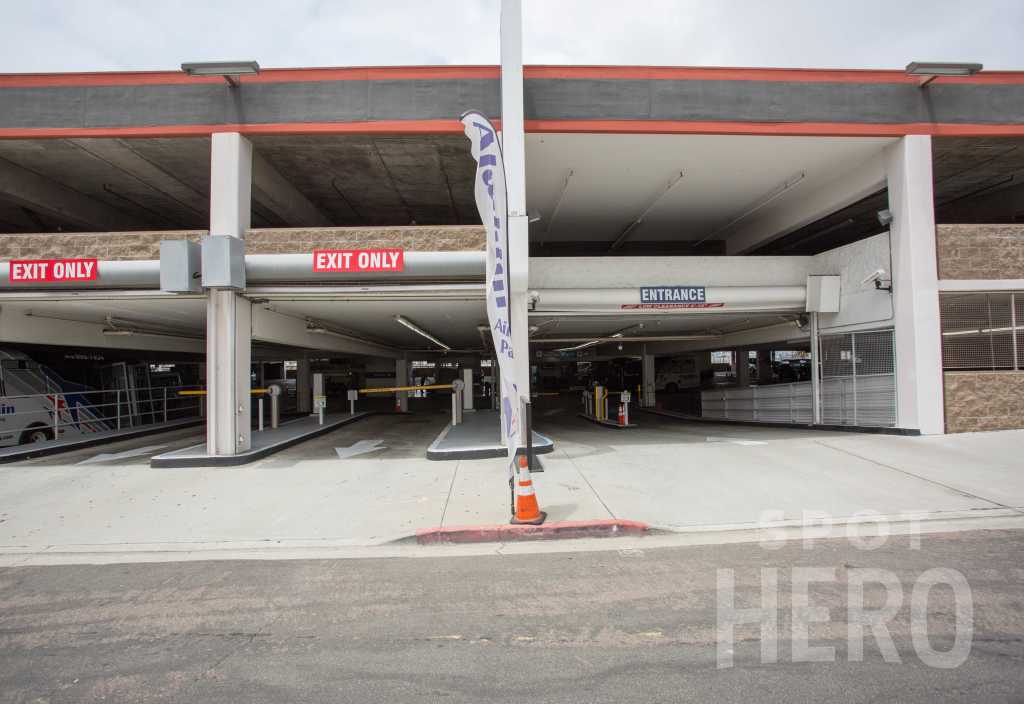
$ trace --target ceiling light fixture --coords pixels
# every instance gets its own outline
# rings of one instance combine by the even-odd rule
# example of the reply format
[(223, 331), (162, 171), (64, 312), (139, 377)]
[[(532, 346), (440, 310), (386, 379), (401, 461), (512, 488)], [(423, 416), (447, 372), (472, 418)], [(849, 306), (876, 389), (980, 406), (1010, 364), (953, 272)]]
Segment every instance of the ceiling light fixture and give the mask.
[(746, 218), (765, 207), (805, 180), (805, 172), (798, 172), (754, 202), (743, 212), (725, 224), (717, 228), (701, 239), (693, 243), (694, 247), (699, 246), (713, 237), (728, 230)]
[(181, 64), (181, 70), (190, 76), (201, 77), (207, 77), (211, 76), (222, 77), (231, 87), (237, 87), (239, 83), (238, 77), (245, 75), (256, 75), (260, 73), (259, 63), (255, 61), (222, 61), (220, 62), (190, 62)]
[(425, 338), (447, 351), (449, 351), (453, 348), (441, 341), (436, 337), (401, 315), (395, 315), (394, 320), (401, 325)]
[(620, 248), (635, 228), (642, 224), (646, 216), (654, 209), (657, 204), (663, 200), (684, 177), (684, 171), (679, 171), (677, 176), (674, 177), (665, 188), (642, 212), (642, 213), (629, 224), (609, 247), (609, 251), (614, 251)]

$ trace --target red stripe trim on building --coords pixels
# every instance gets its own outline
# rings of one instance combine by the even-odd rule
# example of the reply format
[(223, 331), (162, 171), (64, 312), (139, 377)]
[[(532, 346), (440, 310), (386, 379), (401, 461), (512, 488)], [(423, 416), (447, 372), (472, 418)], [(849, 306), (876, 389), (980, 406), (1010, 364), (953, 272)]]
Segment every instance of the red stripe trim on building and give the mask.
[[(264, 69), (257, 75), (240, 77), (240, 83), (267, 83), (366, 80), (430, 80), (453, 79), (498, 79), (500, 69), (496, 66), (423, 66), (419, 67), (367, 67), (345, 68), (277, 69)], [(68, 87), (91, 86), (219, 84), (226, 85), (222, 77), (192, 77), (180, 71), (153, 72), (26, 74), (0, 74), (0, 88), (23, 87)]]
[(1024, 136), (1024, 124), (897, 123), (891, 124), (803, 122), (785, 123), (717, 121), (603, 120), (525, 120), (526, 131), (533, 133), (610, 133), (633, 134), (698, 134), (802, 136), (901, 136), (911, 134), (928, 134), (938, 136)]
[[(911, 123), (882, 124), (797, 122), (792, 123), (626, 120), (525, 120), (526, 131), (532, 133), (655, 134), (701, 134), (787, 136), (901, 136), (909, 134), (928, 134), (938, 136), (1024, 136), (1024, 124), (999, 124)], [(146, 137), (197, 137), (219, 132), (237, 132), (250, 135), (327, 134), (455, 134), (463, 132), (462, 123), (454, 120), (402, 120), (338, 123), (277, 123), (88, 128), (0, 128), (0, 139), (30, 139), (86, 137), (119, 138)], [(494, 120), (496, 126), (500, 127), (500, 120)]]
[[(858, 70), (836, 69), (624, 66), (557, 66), (540, 65), (523, 67), (525, 79), (714, 80), (863, 83), (895, 83), (916, 84), (920, 78), (906, 75), (902, 70)], [(265, 69), (259, 75), (241, 77), (241, 83), (263, 83), (364, 80), (499, 79), (499, 66), (429, 66), (411, 67), (397, 66), (393, 67), (364, 67)], [(154, 72), (105, 72), (30, 74), (0, 74), (0, 87), (63, 87), (121, 85), (146, 85), (223, 84), (223, 79), (216, 77), (191, 77), (179, 71)], [(937, 83), (1000, 84), (1024, 84), (1024, 71), (984, 71), (971, 77), (945, 77), (937, 79)]]
[[(918, 84), (921, 77), (908, 75), (902, 70), (818, 69), (697, 67), (622, 66), (556, 66), (538, 65), (524, 67), (524, 78), (576, 79), (657, 80), (725, 80), (791, 82), (886, 83)], [(932, 84), (953, 83), (1003, 84), (1024, 84), (1024, 71), (987, 71), (968, 77), (944, 77), (936, 79)]]

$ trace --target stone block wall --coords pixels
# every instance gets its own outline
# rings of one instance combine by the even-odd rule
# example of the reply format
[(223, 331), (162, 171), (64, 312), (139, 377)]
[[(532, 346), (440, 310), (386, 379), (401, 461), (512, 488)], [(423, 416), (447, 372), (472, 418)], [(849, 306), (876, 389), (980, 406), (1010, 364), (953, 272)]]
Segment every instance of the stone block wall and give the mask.
[(950, 433), (1024, 428), (1024, 371), (983, 371), (979, 372), (945, 372), (944, 379), (946, 431)]
[(980, 279), (1024, 279), (1024, 225), (974, 224), (952, 224), (936, 226), (938, 267), (939, 279), (975, 280)]
[[(257, 254), (310, 252), (316, 248), (401, 248), (407, 251), (484, 251), (485, 245), (483, 226), (407, 226), (385, 227), (258, 229), (249, 230), (246, 239), (246, 253)], [(146, 260), (159, 258), (159, 244), (160, 240), (187, 239), (195, 241), (206, 235), (206, 231), (151, 231), (147, 232), (129, 232), (0, 234), (0, 261), (19, 259), (92, 258), (111, 260)]]

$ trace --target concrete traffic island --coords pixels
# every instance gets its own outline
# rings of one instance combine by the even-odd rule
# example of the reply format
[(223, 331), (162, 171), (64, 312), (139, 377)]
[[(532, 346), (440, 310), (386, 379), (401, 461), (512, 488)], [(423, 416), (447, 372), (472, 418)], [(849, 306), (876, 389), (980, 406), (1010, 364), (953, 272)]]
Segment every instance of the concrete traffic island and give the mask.
[(302, 417), (282, 424), (276, 429), (269, 428), (252, 434), (252, 444), (250, 450), (234, 455), (211, 455), (207, 453), (207, 447), (205, 443), (154, 456), (150, 459), (150, 466), (154, 468), (185, 468), (239, 466), (251, 463), (304, 441), (324, 434), (372, 415), (380, 415), (380, 412), (364, 412), (355, 414), (341, 413), (326, 414), (322, 425), (317, 416)]
[(135, 427), (91, 433), (70, 439), (49, 440), (42, 442), (14, 446), (0, 449), (0, 464), (15, 462), (55, 454), (73, 451), (95, 446), (201, 425), (204, 421), (201, 417), (184, 419)]
[(559, 521), (537, 525), (504, 525), (458, 526), (438, 527), (416, 531), (415, 538), (418, 545), (526, 541), (565, 539), (622, 537), (628, 536), (635, 537), (647, 534), (650, 529), (647, 524), (637, 521), (617, 519)]
[(601, 426), (619, 429), (629, 429), (639, 427), (634, 423), (620, 424), (611, 420), (601, 419), (583, 412), (579, 412), (578, 416)]
[[(507, 447), (501, 443), (500, 417), (497, 411), (489, 410), (465, 411), (462, 422), (454, 426), (450, 424), (443, 430), (428, 448), (426, 455), (427, 459), (436, 460), (483, 459), (504, 457), (507, 453)], [(550, 438), (533, 431), (533, 450), (535, 454), (546, 454), (554, 451), (554, 443)]]

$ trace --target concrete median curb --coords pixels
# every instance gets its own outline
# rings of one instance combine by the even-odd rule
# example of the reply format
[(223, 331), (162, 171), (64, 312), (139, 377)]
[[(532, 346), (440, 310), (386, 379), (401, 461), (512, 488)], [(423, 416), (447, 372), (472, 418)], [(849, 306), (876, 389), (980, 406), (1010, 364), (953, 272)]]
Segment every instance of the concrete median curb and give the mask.
[(617, 519), (597, 519), (599, 520), (558, 521), (540, 525), (492, 525), (440, 527), (418, 530), (415, 536), (418, 545), (460, 543), (503, 542), (629, 536), (640, 536), (646, 534), (650, 529), (647, 524), (637, 521)]

